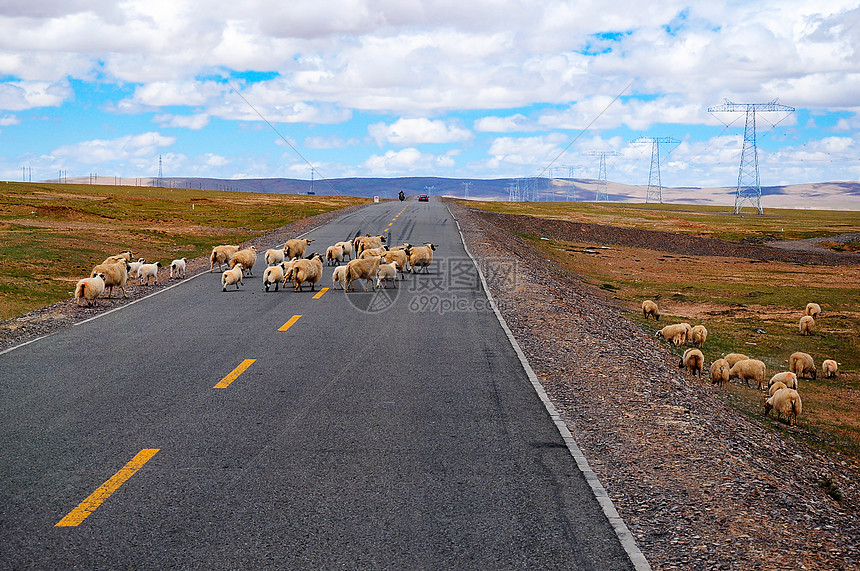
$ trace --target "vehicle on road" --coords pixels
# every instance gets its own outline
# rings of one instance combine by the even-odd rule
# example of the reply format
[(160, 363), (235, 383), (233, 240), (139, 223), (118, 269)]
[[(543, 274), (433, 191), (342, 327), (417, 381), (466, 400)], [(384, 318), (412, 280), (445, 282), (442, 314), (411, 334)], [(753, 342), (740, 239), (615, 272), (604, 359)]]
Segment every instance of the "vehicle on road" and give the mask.
[(429, 195), (425, 194), (421, 194), (423, 195), (419, 195), (418, 200), (420, 202), (429, 202)]

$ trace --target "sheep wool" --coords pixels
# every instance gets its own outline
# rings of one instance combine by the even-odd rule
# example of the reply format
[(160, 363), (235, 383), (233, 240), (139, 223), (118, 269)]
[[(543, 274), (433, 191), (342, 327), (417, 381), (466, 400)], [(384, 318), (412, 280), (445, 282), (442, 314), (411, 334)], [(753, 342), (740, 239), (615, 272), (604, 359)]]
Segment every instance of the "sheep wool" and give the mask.
[(730, 379), (737, 378), (744, 381), (747, 386), (750, 387), (750, 381), (757, 382), (758, 390), (762, 390), (766, 376), (766, 366), (764, 362), (754, 359), (747, 359), (736, 362), (734, 366), (730, 369)]
[(782, 382), (774, 382), (770, 387), (768, 391), (768, 395), (769, 397), (773, 396), (776, 392), (777, 391), (784, 388), (789, 388)]
[(257, 259), (257, 253), (255, 245), (239, 251), (232, 255), (228, 261), (228, 265), (230, 269), (234, 268), (236, 265), (241, 264), (249, 277), (253, 275), (252, 271)]
[(749, 358), (748, 356), (743, 354), (737, 353), (729, 353), (723, 358), (726, 360), (730, 367), (734, 366), (738, 361), (744, 360)]
[(716, 359), (711, 366), (711, 376), (712, 384), (718, 384), (721, 388), (723, 383), (727, 383), (729, 380), (730, 367), (728, 363), (725, 359)]
[(806, 315), (800, 318), (799, 325), (799, 330), (801, 335), (810, 335), (815, 324), (814, 318), (810, 315)]
[(690, 335), (690, 339), (693, 344), (698, 347), (703, 347), (708, 335), (707, 329), (702, 325), (697, 325), (691, 328)]
[(169, 275), (170, 279), (173, 279), (175, 274), (176, 277), (181, 279), (186, 277), (186, 272), (187, 258), (183, 257), (183, 258), (173, 260), (170, 265), (170, 273)]
[(783, 372), (777, 373), (770, 378), (769, 385), (771, 387), (777, 383), (782, 383), (788, 388), (798, 389), (798, 382), (797, 375), (794, 373), (789, 371), (787, 372)]
[(285, 261), (285, 253), (284, 249), (268, 249), (265, 253), (265, 261), (268, 266), (275, 266)]
[(105, 285), (108, 289), (108, 298), (112, 297), (112, 291), (114, 286), (119, 287), (122, 292), (124, 298), (128, 297), (125, 288), (128, 278), (128, 271), (131, 264), (126, 260), (114, 263), (100, 264), (94, 267), (89, 277), (94, 277), (101, 272), (105, 277)]
[(828, 378), (833, 378), (837, 376), (838, 368), (838, 364), (835, 360), (827, 359), (822, 362), (823, 377)]
[(274, 284), (274, 291), (278, 292), (279, 283), (284, 280), (286, 269), (286, 264), (282, 262), (276, 265), (267, 267), (263, 275), (263, 284), (266, 292), (268, 292), (271, 285)]
[(771, 410), (776, 411), (778, 421), (783, 414), (788, 420), (790, 425), (796, 424), (797, 418), (802, 412), (802, 403), (799, 393), (795, 390), (788, 388), (784, 388), (777, 391), (764, 402), (765, 416), (769, 416)]
[(378, 288), (385, 282), (390, 281), (396, 289), (397, 264), (394, 262), (390, 263), (381, 263), (378, 268), (377, 273), (377, 279), (376, 288)]
[(305, 254), (307, 246), (315, 240), (312, 239), (302, 238), (300, 239), (292, 239), (287, 241), (284, 246), (285, 258), (286, 259), (302, 258)]
[(819, 304), (810, 302), (812, 303), (808, 303), (805, 309), (805, 315), (810, 316), (817, 320), (821, 312), (821, 308)]
[(244, 285), (243, 280), (243, 268), (241, 263), (237, 263), (233, 268), (224, 271), (222, 275), (222, 291), (226, 291), (227, 285), (236, 285), (236, 289), (238, 290), (240, 284)]
[(789, 359), (789, 368), (798, 378), (802, 377), (816, 379), (817, 373), (813, 358), (809, 354), (802, 352), (794, 352)]
[(642, 304), (642, 311), (646, 320), (650, 317), (654, 318), (655, 320), (659, 320), (660, 316), (659, 308), (656, 302), (649, 300), (645, 300)]
[(656, 337), (665, 339), (667, 341), (672, 342), (675, 346), (679, 346), (685, 343), (687, 338), (687, 333), (686, 324), (681, 323), (679, 324), (674, 324), (668, 325), (659, 330), (655, 334)]
[(228, 262), (231, 256), (240, 250), (240, 246), (234, 245), (220, 245), (214, 247), (210, 255), (210, 273), (214, 271), (214, 266), (217, 262), (219, 271), (222, 269), (222, 264), (226, 265)]
[(94, 306), (98, 297), (104, 293), (105, 287), (105, 276), (102, 272), (93, 277), (81, 279), (77, 282), (74, 295), (80, 307), (82, 299), (88, 306)]
[(679, 368), (685, 369), (696, 375), (701, 376), (701, 371), (703, 367), (704, 359), (702, 352), (698, 349), (691, 349), (686, 350), (679, 364)]

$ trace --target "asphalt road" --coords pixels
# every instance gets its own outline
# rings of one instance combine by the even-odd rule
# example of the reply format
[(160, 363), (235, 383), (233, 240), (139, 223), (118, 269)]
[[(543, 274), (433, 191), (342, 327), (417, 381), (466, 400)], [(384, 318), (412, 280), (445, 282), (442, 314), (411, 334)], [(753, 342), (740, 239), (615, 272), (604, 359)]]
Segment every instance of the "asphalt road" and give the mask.
[[(535, 392), (494, 314), (489, 310), (474, 267), (466, 255), (455, 224), (443, 204), (408, 201), (370, 205), (310, 233), (312, 252), (361, 232), (391, 234), (393, 244), (433, 242), (439, 245), (428, 274), (411, 275), (395, 289), (372, 293), (329, 290), (316, 299), (312, 292), (262, 291), (263, 258), (240, 290), (221, 291), (220, 273), (206, 273), (111, 313), (0, 356), (0, 569), (298, 569), (473, 569), (630, 569), (630, 561)], [(116, 474), (128, 476), (75, 526), (56, 526)], [(155, 451), (130, 474), (122, 468), (146, 450)], [(225, 388), (213, 388), (245, 361), (247, 367)], [(320, 287), (331, 287), (331, 268), (325, 268)], [(301, 315), (286, 331), (279, 331), (294, 315)], [(491, 270), (508, 271), (501, 260)]]

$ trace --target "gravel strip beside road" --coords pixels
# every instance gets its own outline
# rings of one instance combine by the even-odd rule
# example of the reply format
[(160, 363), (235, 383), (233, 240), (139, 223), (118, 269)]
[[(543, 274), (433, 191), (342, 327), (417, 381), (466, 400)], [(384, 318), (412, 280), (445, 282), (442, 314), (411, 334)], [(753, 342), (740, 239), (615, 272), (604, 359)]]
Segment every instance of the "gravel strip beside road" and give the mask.
[[(511, 232), (494, 224), (501, 219), (451, 203), (468, 245), (476, 258), (514, 260), (518, 269), (514, 288), (508, 276), (487, 271), (488, 282), (503, 314), (537, 374), (654, 569), (860, 569), (860, 525), (857, 476), (843, 459), (828, 455), (792, 438), (789, 432), (802, 429), (782, 427), (777, 431), (762, 419), (748, 419), (729, 406), (710, 384), (680, 374), (677, 356), (624, 316), (624, 311), (531, 248)], [(841, 504), (830, 498), (819, 483), (828, 476), (843, 495)], [(523, 233), (520, 216), (500, 223)], [(551, 224), (541, 224), (543, 235), (555, 239)]]

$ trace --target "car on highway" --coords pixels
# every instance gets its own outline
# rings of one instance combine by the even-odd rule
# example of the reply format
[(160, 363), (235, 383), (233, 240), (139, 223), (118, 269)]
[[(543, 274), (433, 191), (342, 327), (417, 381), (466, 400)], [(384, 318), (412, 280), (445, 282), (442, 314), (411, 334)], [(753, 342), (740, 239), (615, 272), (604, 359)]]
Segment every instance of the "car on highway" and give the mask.
[(429, 195), (425, 194), (419, 195), (418, 200), (418, 201), (423, 202), (429, 202)]

